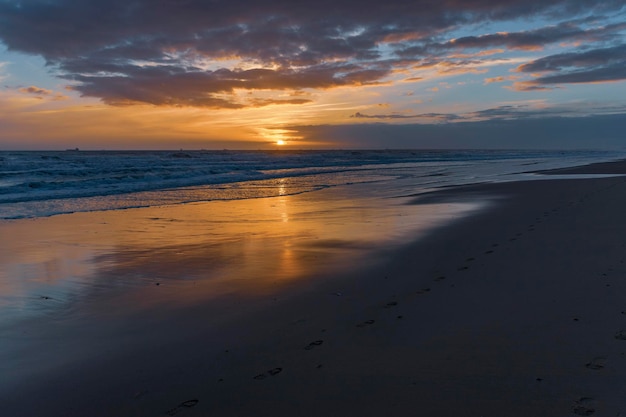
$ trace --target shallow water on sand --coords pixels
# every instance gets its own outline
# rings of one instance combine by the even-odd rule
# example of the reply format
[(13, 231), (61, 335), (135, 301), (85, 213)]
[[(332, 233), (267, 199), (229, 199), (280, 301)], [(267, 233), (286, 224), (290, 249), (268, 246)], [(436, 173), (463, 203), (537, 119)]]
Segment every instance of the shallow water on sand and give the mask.
[(212, 313), (205, 320), (207, 327), (229, 315), (235, 315), (283, 291), (303, 291), (343, 272), (353, 272), (375, 264), (400, 245), (455, 217), (479, 208), (480, 203), (408, 205), (409, 198), (380, 197), (374, 193), (343, 193), (336, 188), (306, 194), (226, 202), (222, 201), (115, 211), (70, 214), (43, 218), (0, 222), (0, 238), (0, 353), (0, 371), (10, 385), (80, 360), (90, 361), (95, 353), (105, 349), (112, 351), (140, 346), (160, 334), (153, 331), (174, 316), (200, 305), (210, 306)]
[(0, 222), (0, 235), (13, 237), (0, 240), (0, 326), (6, 327), (20, 321), (43, 317), (58, 320), (65, 316), (85, 314), (120, 314), (157, 306), (175, 309), (229, 294), (245, 294), (249, 296), (272, 293), (284, 288), (310, 284), (343, 269), (363, 268), (377, 259), (369, 255), (383, 256), (386, 248), (390, 249), (451, 218), (478, 207), (478, 203), (452, 204), (410, 205), (406, 198), (386, 198), (365, 185), (364, 191), (352, 186), (353, 192), (343, 194), (339, 188), (299, 195), (226, 202), (221, 201), (150, 208), (64, 215), (44, 218)]
[[(41, 315), (53, 315), (65, 310), (82, 311), (76, 306), (107, 300), (112, 310), (166, 303), (171, 307), (234, 292), (253, 294), (267, 293), (332, 270), (353, 269), (375, 261), (368, 253), (383, 255), (385, 251), (448, 219), (477, 207), (478, 203), (418, 205), (409, 205), (407, 198), (343, 195), (335, 189), (300, 195), (226, 202), (220, 201), (140, 209), (64, 215), (44, 218), (0, 222), (0, 235), (13, 237), (0, 240), (0, 324)], [(116, 297), (124, 298), (124, 306), (115, 306)], [(163, 291), (153, 292), (155, 286)]]

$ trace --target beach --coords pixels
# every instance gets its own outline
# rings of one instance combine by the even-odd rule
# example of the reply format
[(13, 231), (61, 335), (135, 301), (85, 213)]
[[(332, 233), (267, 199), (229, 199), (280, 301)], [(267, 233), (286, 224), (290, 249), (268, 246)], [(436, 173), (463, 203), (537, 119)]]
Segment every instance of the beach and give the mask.
[[(3, 302), (12, 307), (2, 322), (0, 405), (4, 416), (375, 416), (384, 415), (451, 416), (626, 416), (626, 301), (626, 176), (579, 178), (577, 174), (626, 174), (626, 162), (611, 163), (559, 170), (539, 180), (470, 185), (405, 197), (392, 214), (385, 214), (385, 204), (362, 205), (355, 200), (325, 198), (325, 206), (315, 206), (316, 192), (236, 204), (220, 202), (71, 214), (1, 223), (3, 275), (29, 277), (19, 284), (3, 279)], [(244, 223), (227, 224), (233, 210), (249, 211), (248, 218), (258, 217), (253, 230)], [(203, 215), (212, 220), (210, 230), (202, 221)], [(410, 238), (397, 234), (411, 229)], [(364, 220), (346, 224), (345, 218)]]

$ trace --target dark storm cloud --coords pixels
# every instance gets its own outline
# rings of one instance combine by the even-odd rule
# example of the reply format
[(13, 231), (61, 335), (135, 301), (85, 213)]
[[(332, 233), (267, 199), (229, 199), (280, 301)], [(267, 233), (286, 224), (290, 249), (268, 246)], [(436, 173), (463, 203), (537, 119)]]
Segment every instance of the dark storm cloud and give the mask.
[[(461, 25), (508, 19), (567, 17), (618, 10), (623, 7), (623, 0), (420, 0), (413, 1), (323, 0), (315, 2), (296, 2), (289, 0), (206, 1), (202, 0), (120, 0), (98, 1), (66, 0), (0, 0), (0, 39), (11, 50), (41, 55), (59, 75), (75, 82), (73, 88), (85, 95), (98, 97), (111, 104), (145, 102), (154, 104), (220, 107), (238, 107), (256, 104), (239, 102), (235, 97), (222, 97), (236, 89), (281, 89), (330, 88), (339, 86), (373, 84), (384, 78), (392, 69), (381, 54), (381, 45), (388, 45), (390, 51), (404, 52), (421, 61), (428, 60), (429, 48), (436, 44), (432, 34), (442, 34)], [(456, 45), (439, 44), (439, 48), (478, 47), (499, 44), (512, 48), (583, 37), (608, 40), (616, 29), (610, 27), (585, 30), (570, 24), (505, 37), (499, 34), (456, 39)], [(241, 69), (230, 67), (220, 68), (218, 59), (241, 61)], [(203, 63), (212, 62), (209, 70)]]
[(571, 22), (567, 22), (558, 25), (542, 28), (536, 30), (510, 33), (500, 33), (477, 36), (471, 36), (455, 39), (441, 46), (443, 47), (454, 48), (475, 48), (479, 49), (491, 47), (504, 46), (514, 49), (534, 49), (541, 48), (552, 43), (568, 41), (588, 41), (586, 42), (609, 41), (614, 39), (618, 36), (615, 32), (626, 29), (626, 23), (615, 24), (600, 28), (584, 29)]
[[(414, 2), (361, 0), (323, 0), (315, 2), (295, 2), (287, 0), (210, 1), (196, 0), (179, 1), (169, 0), (119, 0), (97, 1), (61, 0), (23, 2), (5, 0), (0, 3), (0, 34), (9, 47), (50, 57), (64, 57), (151, 39), (190, 45), (202, 44), (211, 51), (219, 50), (224, 45), (226, 49), (261, 53), (282, 52), (291, 54), (297, 51), (302, 42), (321, 52), (336, 49), (339, 54), (343, 51), (362, 52), (384, 36), (448, 28), (458, 24), (487, 19), (509, 19), (543, 13), (565, 15), (596, 10), (611, 10), (623, 5), (623, 1), (559, 0), (506, 0), (495, 2), (491, 0), (418, 0)], [(347, 42), (341, 35), (359, 29), (365, 29), (364, 35)]]
[(510, 49), (529, 50), (542, 49), (546, 46), (560, 42), (580, 43), (603, 42), (617, 41), (621, 38), (620, 31), (626, 30), (626, 23), (619, 23), (586, 29), (581, 25), (597, 23), (598, 17), (575, 20), (533, 30), (517, 32), (501, 32), (476, 36), (467, 36), (447, 41), (443, 43), (434, 41), (419, 43), (415, 45), (402, 47), (397, 51), (398, 55), (404, 58), (418, 58), (424, 56), (440, 56), (455, 51), (469, 49), (484, 51), (489, 48), (505, 47)]
[(528, 82), (515, 83), (518, 90), (530, 90), (548, 88), (544, 86), (559, 84), (605, 82), (626, 80), (626, 44), (613, 47), (553, 55), (538, 59), (518, 67), (518, 72), (535, 73), (546, 73)]
[(560, 54), (544, 57), (518, 67), (519, 72), (539, 72), (560, 70), (566, 68), (579, 68), (601, 66), (609, 64), (623, 62), (626, 58), (626, 45), (613, 46), (615, 47), (598, 49), (581, 52), (577, 52)]
[[(93, 76), (78, 74), (72, 76), (73, 80), (80, 82), (78, 89), (85, 95), (99, 97), (106, 103), (116, 105), (142, 102), (159, 105), (238, 108), (244, 106), (234, 101), (216, 97), (215, 94), (230, 94), (236, 89), (254, 90), (263, 89), (287, 90), (306, 88), (327, 88), (345, 85), (363, 85), (374, 83), (388, 72), (386, 68), (366, 69), (350, 64), (345, 65), (319, 65), (296, 71), (286, 69), (280, 70), (264, 69), (236, 70), (222, 69), (214, 71), (190, 70), (167, 65), (140, 67), (131, 65), (123, 66), (108, 66), (104, 68), (112, 75)], [(260, 105), (258, 101), (251, 104), (256, 107)], [(292, 99), (283, 103), (295, 103)], [(306, 102), (299, 99), (299, 103)]]

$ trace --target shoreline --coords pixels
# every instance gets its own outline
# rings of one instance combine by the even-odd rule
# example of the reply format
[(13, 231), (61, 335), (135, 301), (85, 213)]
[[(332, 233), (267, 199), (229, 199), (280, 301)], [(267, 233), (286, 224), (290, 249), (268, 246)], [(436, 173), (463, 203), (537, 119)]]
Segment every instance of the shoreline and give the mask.
[[(605, 178), (531, 181), (473, 185), (433, 193), (441, 204), (490, 196), (495, 201), (489, 207), (435, 229), (424, 237), (387, 253), (383, 262), (352, 271), (349, 265), (338, 276), (305, 285), (306, 289), (258, 297), (247, 307), (245, 297), (227, 295), (214, 305), (195, 304), (176, 311), (150, 312), (119, 328), (95, 329), (88, 335), (57, 333), (49, 341), (51, 348), (62, 338), (96, 349), (101, 355), (74, 358), (23, 386), (2, 388), (0, 404), (13, 415), (148, 415), (275, 415), (379, 415), (388, 413), (461, 416), (592, 415), (614, 416), (626, 411), (621, 381), (626, 369), (626, 342), (621, 338), (626, 322), (621, 294), (626, 290), (625, 246), (626, 226), (621, 220), (626, 207), (626, 178)], [(626, 162), (572, 168), (567, 173), (584, 174), (594, 170), (626, 172)], [(57, 322), (57, 330), (73, 329), (74, 319)], [(142, 346), (133, 345), (132, 332), (142, 332)], [(221, 312), (229, 316), (222, 321), (206, 319)], [(118, 334), (119, 340), (102, 340), (106, 334)], [(33, 333), (50, 331), (35, 327), (24, 329)], [(427, 205), (428, 200), (417, 198), (416, 204)]]
[[(121, 165), (110, 158), (80, 158), (80, 164), (86, 163), (94, 173), (108, 164), (105, 177), (84, 178), (78, 182), (64, 166), (73, 159), (66, 160), (34, 151), (33, 158), (7, 158), (17, 164), (18, 171), (29, 172), (30, 167), (43, 174), (30, 179), (17, 176), (10, 170), (5, 173), (13, 180), (4, 183), (0, 207), (0, 222), (65, 214), (159, 207), (164, 205), (187, 204), (293, 195), (361, 183), (382, 182), (391, 177), (404, 182), (407, 188), (427, 190), (440, 187), (452, 187), (466, 184), (466, 178), (476, 182), (525, 179), (528, 169), (548, 169), (623, 157), (623, 151), (561, 151), (451, 150), (413, 151), (403, 150), (358, 151), (337, 151), (340, 156), (331, 154), (330, 162), (317, 166), (320, 160), (329, 156), (328, 152), (313, 151), (308, 158), (261, 158), (257, 170), (249, 171), (249, 159), (237, 154), (232, 158), (179, 158), (173, 161), (165, 155), (160, 155), (159, 163), (154, 166), (154, 152), (138, 153)], [(122, 166), (135, 166), (140, 171), (146, 171), (147, 178), (128, 177)], [(242, 169), (231, 170), (233, 163), (242, 163)], [(180, 169), (171, 170), (171, 162)], [(401, 170), (408, 162), (409, 168)], [(334, 178), (335, 172), (342, 173)], [(190, 176), (184, 174), (190, 169)]]

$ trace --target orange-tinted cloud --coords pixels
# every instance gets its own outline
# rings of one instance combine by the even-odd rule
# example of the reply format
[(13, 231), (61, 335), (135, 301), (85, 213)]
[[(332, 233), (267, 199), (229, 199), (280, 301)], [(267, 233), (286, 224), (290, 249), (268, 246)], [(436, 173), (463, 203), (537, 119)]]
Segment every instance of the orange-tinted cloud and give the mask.
[(411, 77), (403, 80), (403, 82), (418, 82), (424, 80), (424, 78), (422, 77)]
[(30, 86), (28, 87), (23, 87), (18, 89), (19, 92), (32, 95), (40, 99), (49, 98), (56, 101), (65, 100), (69, 97), (59, 93), (55, 93), (54, 91), (47, 89), (42, 88), (35, 86)]
[[(462, 26), (522, 19), (577, 18), (581, 15), (598, 15), (623, 8), (623, 0), (472, 0), (415, 1), (335, 0), (326, 3), (277, 0), (249, 0), (243, 8), (238, 2), (219, 0), (211, 2), (200, 0), (135, 0), (131, 5), (125, 0), (111, 0), (106, 3), (68, 0), (57, 0), (48, 2), (0, 2), (0, 39), (10, 50), (42, 56), (56, 75), (70, 81), (74, 90), (85, 96), (95, 97), (110, 105), (150, 105), (238, 109), (257, 105), (263, 101), (243, 101), (233, 92), (237, 90), (261, 91), (324, 90), (343, 87), (379, 85), (395, 70), (404, 66), (403, 59), (441, 62), (451, 52), (458, 54), (447, 61), (467, 56), (478, 60), (484, 53), (465, 50), (538, 49), (555, 42), (616, 42), (625, 24), (588, 27), (591, 21), (575, 20), (529, 31), (468, 36), (445, 42), (439, 40)], [(441, 73), (485, 72), (475, 66), (457, 63), (440, 65)], [(292, 100), (273, 99), (275, 103), (294, 104)]]
[(19, 90), (20, 92), (25, 93), (39, 95), (48, 95), (52, 94), (52, 90), (45, 89), (34, 86), (29, 87), (20, 88)]
[(486, 85), (494, 83), (498, 83), (508, 81), (513, 81), (518, 79), (521, 77), (515, 76), (496, 76), (498, 77), (494, 77), (486, 78), (484, 80), (484, 84)]
[(465, 59), (479, 57), (489, 56), (505, 52), (505, 49), (491, 49), (487, 50), (484, 50), (473, 53), (455, 53), (448, 56), (449, 58), (458, 59)]

